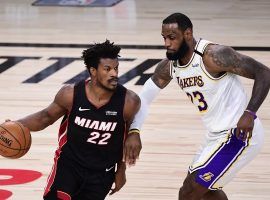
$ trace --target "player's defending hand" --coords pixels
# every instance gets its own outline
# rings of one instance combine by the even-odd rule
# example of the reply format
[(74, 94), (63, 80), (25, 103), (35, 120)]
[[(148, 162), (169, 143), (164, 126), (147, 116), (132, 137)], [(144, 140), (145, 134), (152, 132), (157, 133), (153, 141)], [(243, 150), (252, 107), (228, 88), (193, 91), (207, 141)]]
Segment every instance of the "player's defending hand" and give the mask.
[(130, 131), (127, 137), (124, 145), (123, 162), (125, 162), (127, 165), (132, 166), (130, 165), (135, 165), (136, 161), (139, 157), (140, 152), (142, 148), (141, 139), (140, 140), (139, 130), (133, 131), (135, 132)]
[(239, 140), (245, 141), (247, 138), (251, 138), (252, 137), (252, 133), (254, 125), (254, 120), (255, 116), (251, 114), (250, 113), (245, 111), (239, 120), (237, 125), (236, 136)]

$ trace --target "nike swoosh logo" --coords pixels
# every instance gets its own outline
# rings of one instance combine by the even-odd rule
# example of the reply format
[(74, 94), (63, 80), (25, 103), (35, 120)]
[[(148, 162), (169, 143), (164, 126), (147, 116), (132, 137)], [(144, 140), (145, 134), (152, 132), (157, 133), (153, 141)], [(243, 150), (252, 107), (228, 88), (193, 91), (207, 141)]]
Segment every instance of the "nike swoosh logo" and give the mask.
[(113, 166), (109, 168), (106, 168), (106, 172), (107, 172), (114, 168), (114, 166)]
[(79, 107), (79, 111), (88, 111), (91, 110), (87, 108), (83, 108)]

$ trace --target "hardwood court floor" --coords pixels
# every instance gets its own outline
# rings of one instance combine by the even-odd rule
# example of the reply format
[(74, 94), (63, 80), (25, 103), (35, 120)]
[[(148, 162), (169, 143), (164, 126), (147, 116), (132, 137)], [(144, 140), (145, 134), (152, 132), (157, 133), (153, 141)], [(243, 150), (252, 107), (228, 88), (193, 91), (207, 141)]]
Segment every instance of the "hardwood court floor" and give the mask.
[[(140, 45), (129, 48), (123, 48), (121, 52), (120, 75), (125, 81), (125, 86), (137, 92), (141, 90), (140, 80), (145, 80), (154, 70), (156, 62), (165, 56), (165, 50), (145, 45), (163, 45), (160, 29), (162, 19), (173, 12), (183, 12), (190, 16), (194, 24), (194, 34), (196, 38), (202, 37), (218, 43), (240, 47), (270, 47), (270, 11), (270, 2), (266, 0), (251, 1), (243, 0), (214, 1), (178, 0), (124, 0), (114, 7), (109, 8), (31, 7), (32, 0), (1, 0), (0, 5), (0, 97), (0, 121), (7, 119), (16, 119), (41, 109), (48, 105), (53, 99), (55, 94), (64, 83), (84, 71), (83, 63), (79, 58), (83, 49), (82, 45), (105, 40), (107, 38), (121, 45)], [(151, 106), (149, 115), (143, 127), (142, 134), (143, 149), (137, 165), (127, 169), (127, 184), (120, 192), (107, 198), (111, 200), (176, 200), (178, 191), (186, 175), (188, 167), (205, 134), (205, 130), (193, 106), (175, 83), (171, 82), (161, 93)], [(8, 199), (17, 200), (37, 200), (42, 199), (43, 189), (53, 161), (54, 152), (57, 146), (58, 122), (42, 131), (32, 134), (33, 144), (28, 154), (23, 158), (16, 160), (10, 160), (0, 157), (0, 190), (12, 191), (13, 195)], [(270, 154), (270, 95), (268, 95), (258, 112), (265, 129), (265, 142), (261, 152), (252, 162), (241, 171), (233, 181), (224, 188), (230, 200), (262, 200), (269, 199), (270, 193), (270, 170), (269, 166)], [(28, 183), (12, 185), (3, 184), (11, 177), (1, 173), (4, 169), (20, 169), (37, 171), (43, 174), (39, 179)], [(253, 51), (241, 51), (241, 53), (251, 56), (270, 67), (270, 51), (262, 51), (258, 48)], [(253, 81), (241, 78), (250, 97)], [(24, 46), (19, 43), (34, 44), (59, 44), (54, 47), (48, 45), (38, 46), (32, 45)], [(79, 44), (74, 47), (61, 47), (61, 44)], [(22, 83), (34, 76), (31, 83)], [(6, 43), (13, 43), (7, 47)], [(68, 64), (67, 59), (71, 60)]]

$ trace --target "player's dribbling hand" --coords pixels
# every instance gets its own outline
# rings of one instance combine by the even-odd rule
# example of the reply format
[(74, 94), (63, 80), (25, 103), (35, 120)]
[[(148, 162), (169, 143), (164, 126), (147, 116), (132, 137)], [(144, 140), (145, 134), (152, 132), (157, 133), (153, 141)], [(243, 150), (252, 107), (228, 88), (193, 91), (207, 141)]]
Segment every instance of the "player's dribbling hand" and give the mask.
[(251, 138), (252, 136), (252, 132), (254, 125), (254, 116), (253, 116), (249, 113), (245, 111), (239, 120), (237, 126), (236, 133), (236, 137), (240, 140), (244, 141), (248, 138)]
[(139, 157), (140, 152), (142, 148), (141, 140), (140, 137), (139, 133), (129, 133), (125, 142), (123, 156), (123, 162), (130, 166), (135, 165), (136, 161)]

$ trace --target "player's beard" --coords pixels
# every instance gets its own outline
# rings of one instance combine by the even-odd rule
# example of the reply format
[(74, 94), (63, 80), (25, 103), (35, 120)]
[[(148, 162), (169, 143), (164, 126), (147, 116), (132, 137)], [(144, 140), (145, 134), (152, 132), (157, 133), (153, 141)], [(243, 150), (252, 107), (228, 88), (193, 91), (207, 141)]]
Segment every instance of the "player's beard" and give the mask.
[[(99, 82), (99, 86), (105, 90), (109, 92), (114, 92), (116, 89), (117, 85), (113, 86), (114, 87), (109, 87), (109, 86), (102, 84), (104, 83)], [(109, 80), (108, 81), (109, 84), (113, 79), (117, 81), (118, 83), (118, 78), (114, 78)]]
[(178, 60), (184, 57), (188, 51), (189, 50), (189, 46), (187, 44), (185, 40), (184, 39), (181, 45), (178, 50), (174, 53), (170, 53), (166, 52), (166, 55), (169, 60)]

